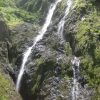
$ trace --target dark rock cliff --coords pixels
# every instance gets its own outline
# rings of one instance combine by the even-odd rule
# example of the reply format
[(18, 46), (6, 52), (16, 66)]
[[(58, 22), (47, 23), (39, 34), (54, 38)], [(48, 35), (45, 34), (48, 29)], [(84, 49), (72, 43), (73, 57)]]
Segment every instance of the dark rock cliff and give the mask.
[(22, 100), (18, 93), (17, 92), (16, 93), (15, 86), (10, 75), (10, 72), (12, 72), (12, 69), (9, 63), (8, 50), (7, 45), (10, 41), (9, 29), (8, 28), (2, 17), (0, 17), (0, 100)]

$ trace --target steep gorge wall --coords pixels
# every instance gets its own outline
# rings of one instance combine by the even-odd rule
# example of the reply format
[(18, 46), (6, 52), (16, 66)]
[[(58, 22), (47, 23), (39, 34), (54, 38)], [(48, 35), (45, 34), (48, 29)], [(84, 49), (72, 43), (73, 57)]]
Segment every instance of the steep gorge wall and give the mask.
[[(58, 37), (56, 33), (57, 33), (57, 25), (59, 21), (62, 17), (64, 13), (65, 12), (63, 12), (66, 6), (66, 0), (63, 0), (58, 6), (54, 14), (52, 23), (51, 24), (46, 35), (44, 37), (36, 46), (31, 55), (29, 58), (24, 76), (23, 77), (22, 85), (21, 90), (20, 92), (24, 100), (29, 100), (27, 99), (33, 100), (33, 98), (36, 100), (52, 100), (56, 95), (56, 100), (63, 100), (70, 99), (71, 95), (70, 92), (71, 92), (73, 72), (72, 71), (71, 64), (71, 60), (74, 55), (79, 57), (81, 61), (81, 66), (80, 71), (81, 69), (80, 77), (84, 77), (86, 81), (88, 82), (84, 83), (88, 85), (88, 89), (87, 89), (92, 96), (89, 97), (88, 95), (84, 94), (86, 98), (87, 96), (91, 100), (95, 98), (95, 100), (98, 100), (100, 97), (100, 90), (99, 92), (100, 84), (100, 77), (99, 73), (100, 67), (99, 69), (100, 63), (100, 30), (100, 18), (99, 20), (100, 14), (100, 5), (99, 7), (100, 2), (98, 0), (94, 2), (79, 0), (75, 8), (71, 11), (66, 19), (66, 22), (64, 30), (64, 37), (66, 41), (63, 45), (61, 45)], [(8, 72), (10, 72), (10, 71), (9, 66), (13, 68), (13, 72), (12, 70), (11, 73), (15, 76), (12, 77), (15, 83), (16, 82), (16, 78), (21, 65), (22, 59), (22, 54), (25, 50), (26, 48), (32, 44), (33, 37), (37, 35), (38, 31), (41, 27), (43, 23), (44, 22), (40, 23), (33, 22), (33, 24), (27, 23), (22, 23), (10, 28), (10, 32), (5, 25), (4, 23), (1, 28), (4, 27), (4, 32), (0, 34), (0, 40), (7, 41), (5, 42), (0, 42), (0, 44), (5, 46), (0, 50), (4, 51), (0, 54), (5, 54), (0, 57), (1, 62), (4, 58), (3, 65), (5, 62), (8, 62), (4, 65), (9, 65), (8, 67)], [(47, 0), (41, 1), (39, 8), (36, 8), (35, 4), (39, 4), (39, 0), (32, 1), (32, 0), (28, 1), (26, 0), (23, 5), (21, 9), (26, 9), (26, 10), (34, 13), (34, 11), (39, 12), (41, 15), (41, 11), (42, 7), (44, 15), (46, 15), (48, 9), (43, 8), (43, 6), (46, 2), (47, 6), (54, 0), (52, 0), (48, 2)], [(7, 67), (2, 66), (1, 69), (6, 69)], [(39, 21), (43, 21), (43, 17)], [(4, 73), (2, 77), (5, 77)], [(16, 99), (14, 100), (18, 100), (20, 99)], [(23, 1), (19, 1), (22, 2), (23, 4)]]
[(10, 40), (9, 34), (9, 30), (6, 24), (1, 16), (0, 17), (0, 100), (21, 100), (21, 98), (17, 92), (16, 92), (14, 83), (13, 83), (12, 79), (9, 74), (9, 72), (11, 65), (10, 67), (9, 62), (8, 53), (7, 44)]

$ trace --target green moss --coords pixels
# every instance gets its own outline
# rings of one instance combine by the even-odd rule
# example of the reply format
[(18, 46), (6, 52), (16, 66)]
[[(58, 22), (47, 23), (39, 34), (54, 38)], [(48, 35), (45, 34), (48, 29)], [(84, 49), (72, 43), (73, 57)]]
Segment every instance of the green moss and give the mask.
[(15, 5), (14, 0), (0, 0), (0, 7), (9, 7), (10, 6), (15, 7)]
[(95, 62), (96, 62), (98, 67), (100, 67), (100, 46), (98, 46), (95, 50)]
[(58, 4), (56, 12), (57, 10), (60, 14), (63, 13), (63, 12), (65, 8), (67, 3), (66, 0), (63, 0), (62, 2)]
[(38, 75), (36, 79), (35, 81), (34, 79), (35, 83), (35, 84), (33, 88), (32, 87), (32, 92), (33, 96), (39, 89), (41, 80), (41, 75)]
[(71, 55), (72, 54), (72, 50), (69, 43), (66, 43), (64, 46), (64, 50), (66, 54), (67, 55)]
[(86, 8), (86, 3), (82, 0), (75, 0), (74, 3), (74, 7), (79, 10), (82, 8)]
[(38, 59), (37, 58), (36, 63), (38, 67), (42, 65), (43, 63), (44, 65), (44, 61), (41, 57), (40, 59)]
[(37, 93), (38, 93), (42, 83), (43, 83), (44, 79), (47, 80), (49, 76), (50, 78), (53, 74), (53, 72), (55, 65), (55, 60), (51, 58), (52, 59), (48, 59), (48, 61), (46, 61), (42, 58), (40, 58), (36, 60), (36, 66), (37, 70), (35, 75), (33, 79), (35, 79), (34, 82), (32, 90), (32, 93), (35, 97)]

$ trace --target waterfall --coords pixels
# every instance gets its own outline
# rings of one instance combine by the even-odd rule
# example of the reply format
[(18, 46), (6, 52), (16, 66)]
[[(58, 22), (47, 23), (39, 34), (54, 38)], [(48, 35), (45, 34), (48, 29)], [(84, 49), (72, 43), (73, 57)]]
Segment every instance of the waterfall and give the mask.
[(60, 22), (58, 24), (58, 28), (57, 32), (62, 42), (64, 41), (63, 36), (64, 27), (65, 23), (65, 20), (70, 11), (72, 4), (72, 0), (68, 0), (67, 2), (67, 6), (65, 10), (64, 15)]
[(79, 71), (80, 62), (79, 58), (75, 57), (71, 60), (73, 72), (73, 82), (72, 95), (72, 100), (77, 100), (79, 93), (79, 87), (78, 89), (79, 82), (78, 84)]
[[(73, 67), (72, 65), (73, 73), (73, 82), (72, 95), (72, 100), (76, 100), (78, 93), (78, 86), (77, 77), (76, 73), (78, 73), (79, 73), (79, 67), (80, 61), (77, 57), (73, 57), (75, 58), (72, 60)], [(67, 17), (71, 9), (73, 9), (73, 5), (72, 7), (73, 3), (73, 1), (71, 0), (67, 0), (67, 5), (65, 11), (64, 10), (64, 15), (58, 24), (58, 28), (57, 33), (59, 37), (59, 38), (61, 41), (62, 44), (64, 41), (63, 35), (64, 27), (66, 20)], [(74, 65), (78, 66), (77, 67), (77, 72), (76, 71), (76, 69)]]
[(47, 29), (50, 24), (54, 11), (55, 10), (57, 5), (61, 0), (56, 0), (56, 2), (52, 3), (50, 6), (46, 19), (44, 24), (42, 28), (39, 32), (39, 36), (38, 34), (35, 38), (32, 46), (28, 48), (27, 49), (24, 54), (23, 57), (23, 59), (20, 71), (19, 72), (16, 85), (16, 90), (19, 91), (21, 83), (21, 80), (24, 73), (25, 67), (26, 62), (27, 62), (29, 56), (30, 56), (33, 46), (34, 48), (37, 43), (38, 42), (42, 39), (47, 30)]

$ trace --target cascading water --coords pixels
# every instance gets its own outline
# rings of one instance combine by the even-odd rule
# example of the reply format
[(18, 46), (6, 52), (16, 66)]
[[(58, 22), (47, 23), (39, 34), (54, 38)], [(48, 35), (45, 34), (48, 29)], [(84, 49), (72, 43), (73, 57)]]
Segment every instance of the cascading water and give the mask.
[(79, 91), (78, 84), (79, 86), (78, 80), (79, 74), (79, 70), (80, 62), (79, 58), (75, 57), (71, 60), (73, 72), (73, 82), (72, 95), (72, 100), (77, 100), (78, 99)]
[[(64, 27), (66, 20), (67, 17), (72, 7), (73, 2), (71, 1), (73, 0), (67, 0), (67, 5), (65, 11), (64, 10), (64, 15), (58, 24), (58, 28), (57, 33), (58, 36), (61, 41), (61, 44), (64, 43), (65, 39), (64, 41), (63, 35)], [(59, 55), (59, 57), (60, 57), (60, 56)]]
[(63, 18), (61, 20), (58, 25), (58, 29), (57, 32), (62, 42), (64, 41), (63, 36), (64, 27), (65, 23), (65, 20), (69, 13), (72, 5), (72, 0), (68, 0), (67, 2), (67, 6), (65, 10)]
[(61, 0), (56, 0), (56, 2), (52, 4), (51, 5), (49, 9), (49, 11), (47, 15), (46, 20), (43, 26), (43, 27), (39, 33), (39, 36), (38, 34), (36, 38), (35, 38), (32, 46), (28, 48), (27, 49), (23, 56), (23, 59), (21, 67), (17, 80), (16, 86), (16, 90), (19, 91), (21, 83), (21, 80), (25, 69), (25, 65), (27, 61), (29, 56), (30, 56), (32, 48), (35, 47), (35, 46), (37, 43), (38, 42), (42, 39), (47, 30), (47, 29), (50, 24), (54, 11), (55, 10), (57, 5)]
[[(79, 85), (78, 81), (79, 75), (79, 71), (80, 61), (77, 57), (73, 57), (75, 58), (71, 60), (73, 67), (72, 65), (73, 73), (73, 85), (71, 93), (72, 93), (72, 100), (77, 100), (78, 99), (79, 91), (78, 85)], [(59, 37), (61, 41), (62, 44), (64, 41), (63, 34), (65, 22), (65, 20), (69, 13), (72, 8), (73, 10), (75, 6), (72, 6), (73, 3), (72, 0), (68, 0), (67, 2), (67, 6), (65, 10), (63, 18), (61, 20), (58, 25), (58, 29), (57, 32)]]

